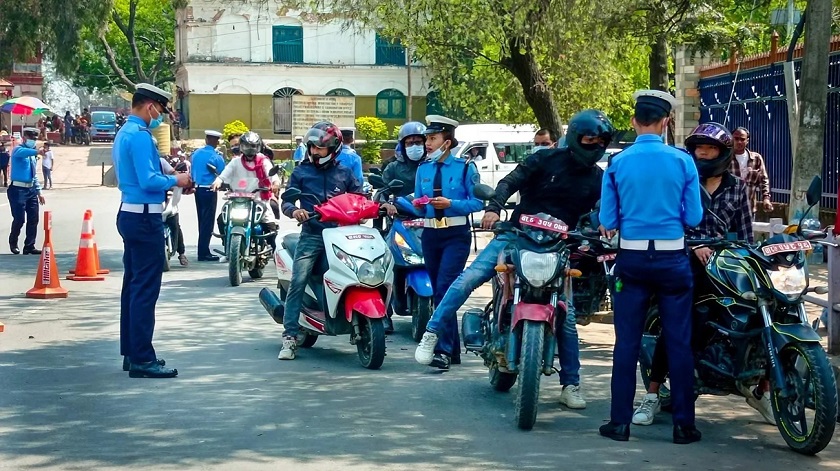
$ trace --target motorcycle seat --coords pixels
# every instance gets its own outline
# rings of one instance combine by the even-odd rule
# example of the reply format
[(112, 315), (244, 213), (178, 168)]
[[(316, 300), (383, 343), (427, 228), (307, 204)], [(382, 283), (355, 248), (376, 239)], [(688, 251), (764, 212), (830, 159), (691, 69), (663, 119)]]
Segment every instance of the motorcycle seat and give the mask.
[(282, 246), (289, 251), (290, 255), (291, 254), (293, 258), (296, 250), (296, 247), (300, 239), (300, 233), (291, 233), (293, 234), (288, 234), (283, 237), (282, 242)]

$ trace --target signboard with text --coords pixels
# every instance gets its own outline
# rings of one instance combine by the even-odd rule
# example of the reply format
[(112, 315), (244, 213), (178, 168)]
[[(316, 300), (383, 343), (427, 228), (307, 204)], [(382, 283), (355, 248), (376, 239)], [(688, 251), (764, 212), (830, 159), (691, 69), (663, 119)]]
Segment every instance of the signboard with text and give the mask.
[(292, 100), (292, 121), (293, 135), (304, 135), (315, 122), (322, 121), (329, 121), (340, 127), (355, 127), (355, 97), (331, 96), (293, 95)]

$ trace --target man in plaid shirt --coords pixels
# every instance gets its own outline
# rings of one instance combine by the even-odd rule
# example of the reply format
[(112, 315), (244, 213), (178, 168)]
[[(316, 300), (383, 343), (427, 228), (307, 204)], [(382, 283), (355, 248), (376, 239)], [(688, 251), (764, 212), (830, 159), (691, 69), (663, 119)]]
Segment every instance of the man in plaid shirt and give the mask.
[(746, 185), (746, 193), (750, 202), (751, 211), (753, 215), (757, 212), (759, 192), (762, 199), (764, 211), (773, 211), (773, 205), (771, 201), (770, 185), (765, 163), (763, 157), (756, 152), (750, 151), (747, 147), (750, 138), (749, 131), (743, 127), (739, 127), (733, 132), (734, 150), (735, 157), (732, 161), (730, 169), (731, 174), (743, 180)]

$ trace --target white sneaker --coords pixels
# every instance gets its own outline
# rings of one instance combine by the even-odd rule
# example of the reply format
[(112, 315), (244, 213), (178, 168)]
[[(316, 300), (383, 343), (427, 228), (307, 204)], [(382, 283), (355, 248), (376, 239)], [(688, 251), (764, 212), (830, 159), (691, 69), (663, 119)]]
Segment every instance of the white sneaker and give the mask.
[(581, 390), (579, 385), (565, 385), (563, 388), (559, 401), (562, 404), (571, 409), (586, 409), (586, 401), (582, 398)]
[(286, 337), (283, 341), (283, 344), (278, 356), (278, 360), (294, 360), (296, 356), (297, 342), (295, 338)]
[(750, 393), (746, 395), (746, 402), (760, 413), (768, 424), (776, 425), (776, 423), (772, 409), (769, 392), (764, 392), (761, 398), (757, 398), (754, 393), (754, 388)]
[(647, 393), (643, 398), (641, 403), (634, 413), (632, 419), (632, 423), (636, 425), (651, 425), (654, 421), (655, 416), (660, 410), (660, 399), (657, 393)]
[(434, 355), (434, 349), (438, 341), (438, 337), (435, 333), (429, 332), (425, 332), (415, 352), (415, 359), (419, 364), (428, 365), (432, 363)]

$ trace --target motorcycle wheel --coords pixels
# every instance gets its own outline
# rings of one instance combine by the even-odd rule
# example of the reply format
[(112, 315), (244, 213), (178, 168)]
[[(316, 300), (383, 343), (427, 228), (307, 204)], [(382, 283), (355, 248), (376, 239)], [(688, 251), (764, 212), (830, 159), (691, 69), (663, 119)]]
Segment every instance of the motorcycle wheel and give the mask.
[(264, 269), (263, 267), (256, 267), (248, 271), (249, 275), (252, 279), (259, 279), (263, 277)]
[(163, 272), (167, 272), (170, 271), (170, 262), (168, 254), (168, 250), (165, 250), (163, 260), (164, 260), (163, 265)]
[(384, 321), (382, 318), (374, 319), (359, 316), (361, 335), (356, 344), (359, 359), (362, 366), (368, 369), (379, 369), (384, 362), (385, 352), (385, 338)]
[(542, 374), (543, 351), (545, 346), (544, 323), (525, 320), (522, 326), (522, 338), (519, 368), (519, 389), (515, 403), (515, 417), (519, 428), (525, 430), (531, 430), (535, 423), (538, 409), (540, 382)]
[(243, 242), (242, 234), (232, 234), (230, 240), (231, 242), (228, 250), (229, 264), (229, 279), (231, 286), (238, 286), (242, 283), (241, 264), (241, 246)]
[[(837, 392), (834, 374), (822, 346), (816, 343), (793, 343), (784, 347), (779, 353), (779, 360), (785, 379), (786, 385), (774, 385), (771, 395), (771, 403), (779, 431), (789, 447), (798, 453), (806, 455), (815, 455), (825, 448), (832, 438), (837, 418)], [(791, 397), (783, 398), (778, 395), (779, 388), (791, 391)]]
[[(654, 305), (649, 308), (644, 327), (643, 335), (659, 337), (662, 333), (661, 321), (659, 317), (658, 306)], [(650, 363), (642, 351), (640, 352), (639, 363), (640, 374), (646, 391), (650, 388), (650, 379), (651, 367)], [(660, 409), (667, 412), (672, 412), (672, 406), (670, 392), (666, 384), (660, 385)], [(653, 352), (649, 352), (652, 359)]]
[(489, 377), (491, 385), (495, 391), (503, 392), (507, 392), (515, 385), (517, 378), (517, 373), (512, 373), (502, 372), (498, 370), (498, 366), (495, 364), (489, 369)]
[(298, 335), (297, 339), (297, 343), (300, 348), (310, 348), (318, 341), (318, 336), (311, 334), (307, 332), (303, 332)]
[(432, 297), (424, 297), (418, 296), (414, 293), (410, 293), (410, 301), (412, 320), (412, 337), (415, 342), (420, 342), (426, 330), (427, 325), (433, 313), (432, 301)]

